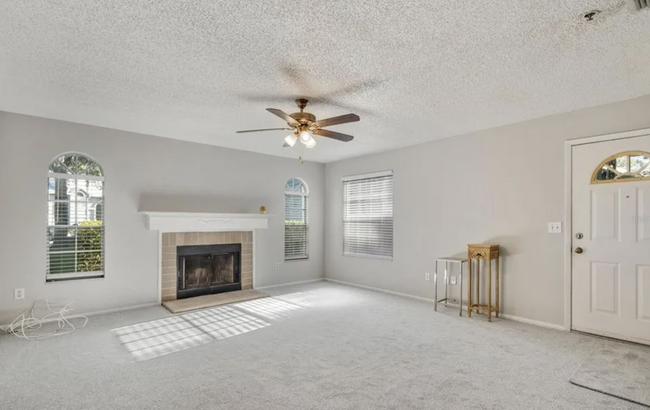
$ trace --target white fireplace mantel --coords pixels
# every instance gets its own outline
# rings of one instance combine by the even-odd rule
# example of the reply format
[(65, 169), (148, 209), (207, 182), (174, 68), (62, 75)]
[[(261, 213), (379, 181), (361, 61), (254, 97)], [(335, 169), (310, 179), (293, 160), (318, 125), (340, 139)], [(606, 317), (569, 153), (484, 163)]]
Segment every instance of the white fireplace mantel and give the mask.
[(271, 215), (267, 214), (231, 213), (204, 213), (182, 212), (150, 212), (144, 211), (139, 213), (146, 215), (146, 227), (150, 230), (156, 230), (162, 233), (169, 232), (206, 232), (229, 231), (249, 231), (268, 228), (268, 219)]

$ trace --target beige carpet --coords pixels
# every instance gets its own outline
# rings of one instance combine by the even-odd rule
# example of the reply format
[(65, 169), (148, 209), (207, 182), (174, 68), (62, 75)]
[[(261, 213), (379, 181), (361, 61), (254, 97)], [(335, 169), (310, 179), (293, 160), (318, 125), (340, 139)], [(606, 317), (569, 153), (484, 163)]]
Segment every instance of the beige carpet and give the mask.
[(180, 313), (189, 311), (199, 309), (234, 303), (268, 297), (270, 296), (266, 293), (255, 290), (243, 290), (237, 291), (196, 297), (165, 302), (161, 304), (172, 313)]

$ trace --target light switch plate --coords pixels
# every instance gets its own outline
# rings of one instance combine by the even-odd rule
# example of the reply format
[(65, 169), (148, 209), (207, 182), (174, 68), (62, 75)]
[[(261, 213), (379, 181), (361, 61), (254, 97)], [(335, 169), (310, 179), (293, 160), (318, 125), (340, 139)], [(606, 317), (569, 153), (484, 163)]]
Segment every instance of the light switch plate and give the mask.
[(562, 233), (562, 223), (560, 222), (549, 222), (548, 225), (548, 233), (552, 233), (557, 234)]

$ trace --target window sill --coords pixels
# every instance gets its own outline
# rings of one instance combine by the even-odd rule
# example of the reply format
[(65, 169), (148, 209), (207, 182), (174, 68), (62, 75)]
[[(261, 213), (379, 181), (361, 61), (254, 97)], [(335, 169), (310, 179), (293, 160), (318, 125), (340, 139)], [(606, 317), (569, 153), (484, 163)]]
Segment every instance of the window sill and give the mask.
[(389, 261), (393, 261), (393, 257), (377, 255), (368, 254), (348, 253), (343, 253), (343, 256), (348, 257), (362, 258), (369, 259), (373, 259)]
[(294, 262), (305, 261), (309, 260), (309, 259), (308, 255), (307, 257), (300, 257), (290, 258), (283, 260), (286, 262)]
[(46, 275), (46, 282), (57, 282), (73, 280), (86, 279), (101, 279), (105, 276), (103, 271), (98, 272), (93, 272), (73, 273), (51, 274)]

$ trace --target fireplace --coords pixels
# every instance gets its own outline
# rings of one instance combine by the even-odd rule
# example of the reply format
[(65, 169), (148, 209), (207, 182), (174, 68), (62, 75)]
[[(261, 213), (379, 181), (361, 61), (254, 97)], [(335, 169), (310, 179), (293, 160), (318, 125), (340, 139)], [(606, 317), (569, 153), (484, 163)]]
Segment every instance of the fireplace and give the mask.
[(177, 299), (186, 298), (210, 294), (242, 290), (241, 275), (241, 244), (216, 244), (212, 245), (177, 246)]
[[(198, 254), (212, 254), (212, 251), (203, 251), (203, 246), (226, 245), (240, 245), (239, 270), (239, 280), (242, 290), (253, 289), (253, 231), (230, 231), (228, 232), (199, 232), (163, 233), (162, 237), (160, 290), (161, 288), (161, 302), (172, 301), (178, 299), (179, 277), (179, 270), (182, 266), (179, 262), (179, 250), (185, 247), (191, 248), (196, 247), (202, 251)], [(197, 284), (190, 284), (190, 290)], [(237, 248), (232, 251), (237, 253)], [(186, 287), (180, 290), (188, 290)], [(238, 262), (235, 257), (234, 262)]]

